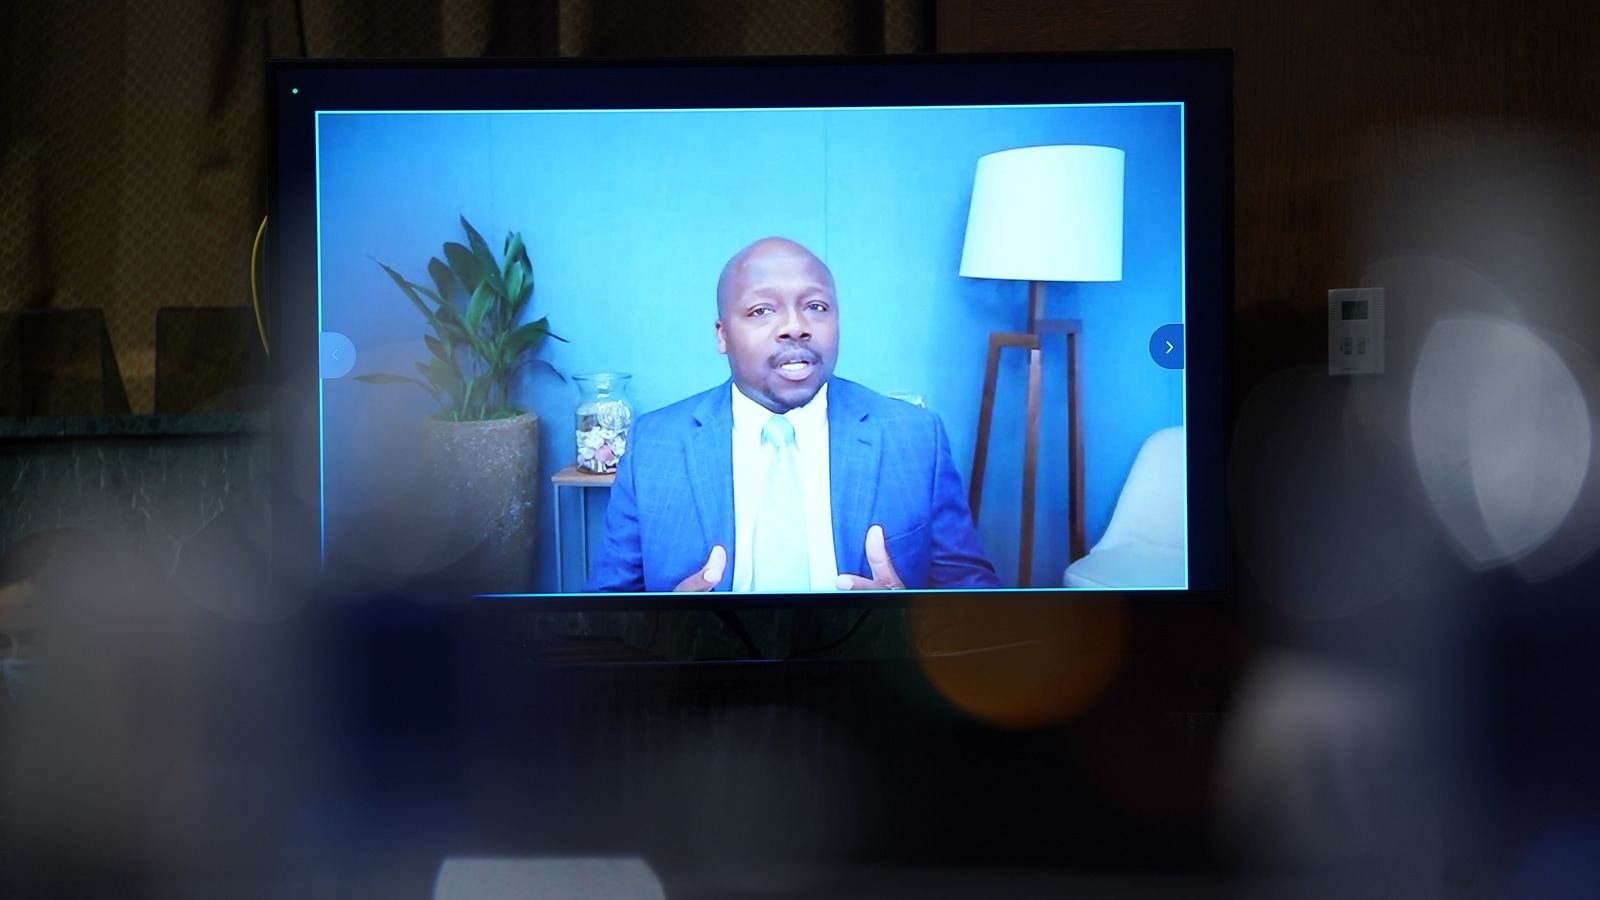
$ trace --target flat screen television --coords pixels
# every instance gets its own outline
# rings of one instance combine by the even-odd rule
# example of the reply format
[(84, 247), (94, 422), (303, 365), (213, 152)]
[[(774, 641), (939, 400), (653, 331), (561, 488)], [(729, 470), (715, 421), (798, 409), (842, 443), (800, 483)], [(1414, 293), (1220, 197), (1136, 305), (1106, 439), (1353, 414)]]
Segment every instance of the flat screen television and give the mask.
[(786, 602), (901, 604), (907, 597), (996, 591), (1205, 593), (1224, 590), (1225, 359), (1233, 293), (1231, 55), (1223, 50), (1172, 53), (622, 61), (578, 60), (283, 61), (271, 63), (267, 312), (275, 387), (275, 564), (298, 580), (335, 567), (427, 580), (464, 595), (561, 607), (754, 606)]

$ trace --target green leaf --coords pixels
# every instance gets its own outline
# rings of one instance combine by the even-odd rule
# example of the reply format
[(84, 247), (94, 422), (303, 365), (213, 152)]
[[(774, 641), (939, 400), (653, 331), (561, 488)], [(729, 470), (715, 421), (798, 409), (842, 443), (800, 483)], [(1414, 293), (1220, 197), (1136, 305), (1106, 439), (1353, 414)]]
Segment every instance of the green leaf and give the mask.
[(436, 313), (442, 325), (464, 331), (465, 324), (457, 307), (450, 305), (440, 306)]
[(486, 349), (480, 337), (469, 330), (459, 311), (454, 307), (441, 307), (439, 312), (442, 336), (446, 336), (454, 346), (466, 346), (481, 359)]
[(438, 323), (435, 329), (439, 338), (447, 344), (453, 350), (459, 347), (472, 345), (459, 313), (453, 306), (443, 305), (438, 308)]
[(504, 282), (499, 267), (489, 247), (482, 237), (463, 216), (460, 221), (468, 236), (470, 248), (480, 267), (479, 277), (490, 284), (497, 293), (505, 293)]
[(434, 387), (442, 393), (452, 398), (461, 396), (463, 387), (460, 373), (452, 363), (435, 358), (424, 364), (419, 362), (414, 365)]
[(465, 323), (470, 333), (477, 332), (496, 299), (496, 292), (487, 284), (480, 283), (474, 292), (465, 315)]
[(433, 373), (429, 367), (438, 360), (430, 360), (428, 363), (418, 362), (413, 363), (415, 368), (426, 380), (436, 390), (440, 389), (440, 385), (435, 381)]
[(424, 389), (442, 406), (446, 405), (444, 397), (430, 384), (410, 377), (384, 373), (375, 373), (366, 375), (356, 376), (357, 381), (374, 384), (395, 384), (406, 383), (418, 385)]
[(521, 288), (519, 292), (510, 295), (511, 302), (510, 321), (515, 321), (521, 317), (534, 292), (535, 282), (534, 275), (530, 265), (525, 258), (517, 263), (517, 267), (521, 275)]
[(480, 265), (472, 252), (459, 243), (448, 242), (443, 247), (449, 267), (465, 291), (470, 294), (483, 280)]
[(483, 252), (488, 253), (488, 246), (480, 234), (463, 215), (459, 217), (460, 224), (467, 235), (471, 246), (476, 254), (481, 246)]
[(379, 262), (380, 266), (400, 288), (405, 295), (423, 314), (429, 323), (437, 327), (437, 318), (432, 310), (417, 293), (412, 284), (404, 278), (395, 270)]
[(438, 317), (442, 323), (460, 325), (462, 324), (461, 313), (458, 307), (454, 305), (447, 305), (437, 310)]
[(537, 348), (548, 334), (548, 322), (547, 317), (522, 325), (510, 332), (500, 350), (499, 361), (502, 366), (514, 366), (524, 354)]
[(453, 297), (456, 291), (457, 282), (455, 276), (450, 267), (438, 258), (434, 257), (428, 262), (428, 272), (435, 284), (440, 298), (448, 299)]
[(510, 338), (510, 334), (506, 332), (501, 332), (493, 336), (490, 342), (491, 353), (490, 358), (492, 363), (491, 370), (496, 372), (506, 366), (505, 348)]
[(427, 386), (414, 378), (386, 373), (372, 373), (364, 375), (355, 376), (355, 380), (367, 383), (378, 384), (412, 383)]
[(537, 369), (545, 370), (554, 375), (564, 383), (568, 380), (548, 361), (541, 358), (533, 358), (530, 363)]
[(507, 266), (506, 295), (512, 307), (506, 312), (513, 315), (518, 311), (522, 301), (526, 298), (526, 267), (519, 260)]
[(481, 234), (463, 216), (459, 219), (467, 242), (445, 242), (441, 256), (429, 259), (427, 267), (432, 287), (407, 281), (395, 270), (378, 263), (431, 324), (433, 333), (423, 336), (430, 357), (413, 365), (425, 381), (405, 376), (380, 374), (361, 378), (374, 383), (414, 383), (429, 391), (443, 409), (434, 418), (457, 421), (518, 415), (521, 411), (509, 403), (510, 374), (528, 361), (566, 380), (550, 363), (534, 358), (545, 338), (564, 339), (550, 333), (546, 317), (516, 327), (534, 291), (534, 275), (525, 243), (519, 232), (506, 233), (499, 262)]
[(444, 302), (441, 296), (433, 289), (416, 283), (408, 282), (412, 288), (422, 296), (426, 297), (432, 300), (437, 304), (441, 304)]
[[(513, 231), (507, 237), (503, 255), (507, 271), (512, 264), (519, 262), (528, 265), (525, 246), (521, 234)], [(508, 292), (511, 296), (515, 297), (515, 292)]]
[(475, 419), (482, 418), (481, 410), (475, 408), (475, 404), (480, 404), (481, 400), (477, 396), (480, 387), (485, 381), (481, 378), (475, 377), (467, 381), (461, 408), (463, 417)]

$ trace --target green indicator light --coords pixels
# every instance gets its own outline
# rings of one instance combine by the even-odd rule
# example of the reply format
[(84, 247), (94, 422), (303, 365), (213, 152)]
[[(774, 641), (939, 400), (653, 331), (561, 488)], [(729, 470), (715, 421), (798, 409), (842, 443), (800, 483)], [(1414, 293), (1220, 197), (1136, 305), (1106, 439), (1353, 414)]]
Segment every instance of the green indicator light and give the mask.
[(291, 90), (291, 94), (297, 94), (299, 93), (298, 88), (292, 88)]

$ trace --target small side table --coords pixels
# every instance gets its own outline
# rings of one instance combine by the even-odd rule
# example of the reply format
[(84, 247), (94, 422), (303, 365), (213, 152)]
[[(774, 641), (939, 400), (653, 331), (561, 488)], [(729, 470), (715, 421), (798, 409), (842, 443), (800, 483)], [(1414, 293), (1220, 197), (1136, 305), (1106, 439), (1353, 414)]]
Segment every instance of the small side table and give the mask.
[(586, 580), (589, 561), (587, 518), (587, 492), (592, 489), (610, 490), (615, 480), (614, 474), (593, 474), (581, 471), (576, 465), (570, 465), (553, 474), (551, 480), (554, 503), (554, 533), (558, 593), (565, 593), (565, 558), (563, 553), (562, 501), (564, 489), (575, 488), (578, 494), (579, 508), (579, 543), (585, 578)]

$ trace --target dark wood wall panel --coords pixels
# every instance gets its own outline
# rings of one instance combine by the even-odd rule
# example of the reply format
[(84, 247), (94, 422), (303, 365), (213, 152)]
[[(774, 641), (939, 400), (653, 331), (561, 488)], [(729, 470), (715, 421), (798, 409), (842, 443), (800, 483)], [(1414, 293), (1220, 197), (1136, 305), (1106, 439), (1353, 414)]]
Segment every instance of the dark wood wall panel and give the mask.
[(940, 50), (983, 52), (1228, 47), (1235, 52), (1236, 172), (1237, 360), (1243, 385), (1265, 370), (1289, 363), (1319, 361), (1323, 352), (1325, 290), (1355, 284), (1367, 262), (1418, 236), (1386, 228), (1379, 212), (1410, 196), (1420, 172), (1514, 136), (1526, 145), (1559, 144), (1577, 161), (1568, 189), (1590, 198), (1600, 192), (1600, 10), (1591, 0), (1510, 3), (1503, 0), (1409, 0), (1401, 3), (1340, 0), (1014, 0), (984, 2), (941, 2), (937, 37)]

